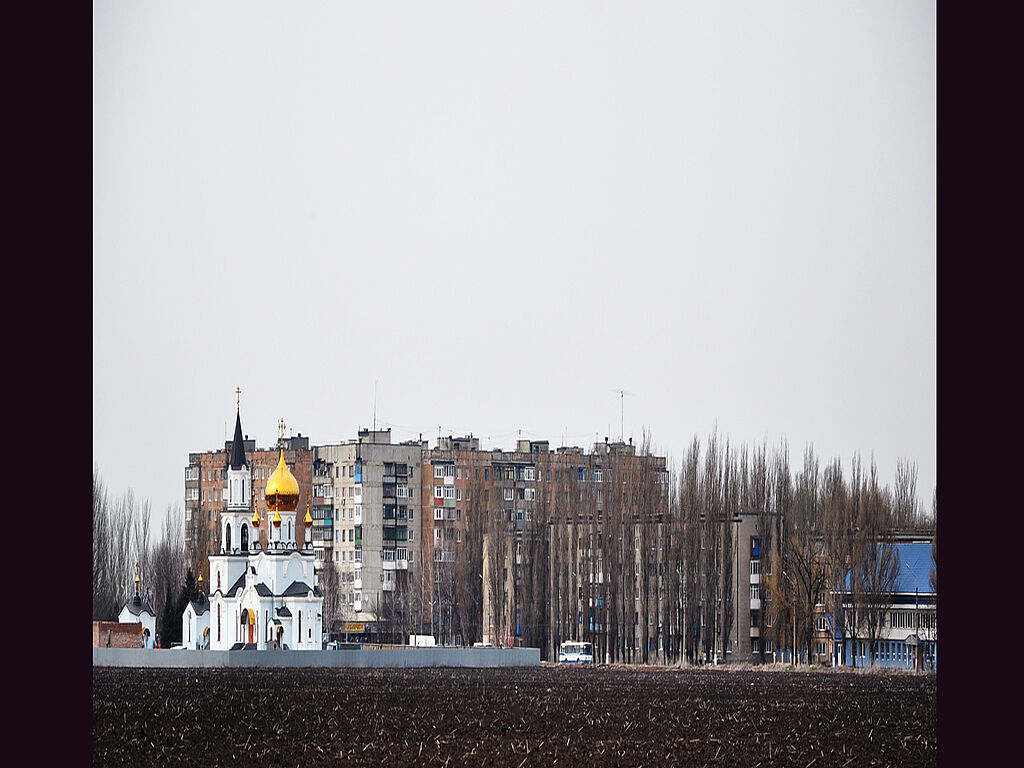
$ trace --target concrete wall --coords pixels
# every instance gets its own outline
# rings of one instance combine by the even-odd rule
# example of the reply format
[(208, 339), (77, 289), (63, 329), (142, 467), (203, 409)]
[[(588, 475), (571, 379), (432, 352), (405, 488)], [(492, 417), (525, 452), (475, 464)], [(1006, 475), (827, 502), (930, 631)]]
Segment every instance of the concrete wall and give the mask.
[(476, 668), (519, 666), (537, 666), (540, 662), (539, 648), (417, 648), (303, 651), (260, 651), (250, 650), (234, 651), (147, 649), (122, 649), (93, 647), (93, 666), (153, 667), (199, 667), (206, 668), (229, 667), (460, 667)]

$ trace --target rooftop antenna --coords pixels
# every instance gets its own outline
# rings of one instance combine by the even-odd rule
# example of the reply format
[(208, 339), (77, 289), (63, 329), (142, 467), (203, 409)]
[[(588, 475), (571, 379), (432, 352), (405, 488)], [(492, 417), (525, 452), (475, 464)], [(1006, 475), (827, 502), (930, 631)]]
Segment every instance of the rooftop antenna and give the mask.
[(620, 394), (620, 441), (624, 441), (624, 395), (627, 394), (633, 395), (634, 393), (621, 389), (613, 389), (612, 392), (616, 392)]

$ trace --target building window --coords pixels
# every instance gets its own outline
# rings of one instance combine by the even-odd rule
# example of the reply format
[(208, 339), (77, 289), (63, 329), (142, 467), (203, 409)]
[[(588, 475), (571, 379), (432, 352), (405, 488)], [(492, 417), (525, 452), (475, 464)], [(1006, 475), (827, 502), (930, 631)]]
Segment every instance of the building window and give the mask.
[(760, 599), (759, 588), (759, 583), (750, 584), (750, 599), (751, 601)]

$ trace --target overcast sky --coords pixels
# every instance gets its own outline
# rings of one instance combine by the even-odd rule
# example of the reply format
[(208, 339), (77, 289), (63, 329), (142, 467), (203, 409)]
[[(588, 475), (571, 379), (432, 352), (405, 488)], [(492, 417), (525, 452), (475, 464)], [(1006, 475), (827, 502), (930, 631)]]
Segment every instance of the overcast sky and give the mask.
[(933, 2), (620, 3), (114, 2), (94, 1), (93, 453), (100, 476), (116, 494), (130, 487), (161, 515), (168, 504), (182, 505), (187, 453), (219, 448), (232, 431), (239, 386), (243, 430), (262, 447), (274, 442), (278, 419), (316, 444), (348, 440), (375, 418), (399, 439), (473, 433), (488, 447), (512, 447), (517, 436), (581, 445), (649, 431), (657, 450), (677, 462), (691, 439), (717, 430), (735, 444), (788, 441), (794, 468), (809, 443), (824, 460), (874, 456), (882, 482), (892, 483), (898, 457), (917, 463), (919, 496), (929, 509), (936, 480), (936, 28)]

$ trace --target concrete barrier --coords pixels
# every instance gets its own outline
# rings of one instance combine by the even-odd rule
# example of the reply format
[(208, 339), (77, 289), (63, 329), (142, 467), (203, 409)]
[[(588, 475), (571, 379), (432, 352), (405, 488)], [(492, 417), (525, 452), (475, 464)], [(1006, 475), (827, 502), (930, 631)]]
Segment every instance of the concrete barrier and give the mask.
[(404, 647), (389, 649), (297, 651), (269, 650), (265, 651), (251, 650), (226, 651), (163, 649), (126, 649), (93, 647), (93, 666), (191, 668), (255, 667), (283, 667), (288, 668), (337, 667), (382, 668), (453, 667), (480, 668), (520, 666), (536, 666), (540, 664), (540, 650), (536, 648), (428, 648)]

